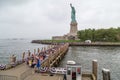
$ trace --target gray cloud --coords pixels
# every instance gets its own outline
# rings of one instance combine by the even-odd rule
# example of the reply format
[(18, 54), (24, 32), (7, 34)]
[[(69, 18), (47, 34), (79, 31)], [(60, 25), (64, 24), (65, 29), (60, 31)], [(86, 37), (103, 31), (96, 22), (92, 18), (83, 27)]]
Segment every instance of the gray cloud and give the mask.
[(8, 6), (12, 5), (16, 5), (23, 4), (31, 0), (0, 0), (0, 6), (4, 6), (8, 5)]
[(118, 0), (68, 0), (70, 1), (61, 0), (55, 1), (57, 0), (0, 0), (0, 37), (3, 38), (12, 38), (16, 37), (31, 38), (49, 38), (54, 35), (61, 35), (65, 34), (69, 32), (70, 24), (69, 26), (71, 19), (70, 21), (70, 16), (71, 10), (69, 5), (71, 2), (74, 6), (76, 10), (76, 15), (79, 29), (92, 28), (103, 28), (116, 27), (120, 26), (119, 20), (120, 22), (120, 15), (119, 17), (120, 11), (120, 5), (119, 7), (120, 1)]

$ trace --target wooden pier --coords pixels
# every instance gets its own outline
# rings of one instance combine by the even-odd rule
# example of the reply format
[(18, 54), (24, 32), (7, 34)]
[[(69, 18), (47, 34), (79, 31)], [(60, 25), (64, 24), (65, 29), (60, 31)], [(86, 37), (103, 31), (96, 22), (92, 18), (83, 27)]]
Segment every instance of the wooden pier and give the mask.
[(59, 49), (57, 49), (52, 55), (51, 53), (47, 59), (45, 59), (45, 60), (42, 64), (41, 66), (44, 67), (56, 67), (60, 64), (58, 63), (60, 62), (67, 52), (69, 47), (69, 44), (68, 43), (63, 46), (59, 47)]
[[(63, 75), (54, 74), (53, 76), (50, 76), (50, 73), (35, 73), (35, 69), (31, 68), (30, 68), (24, 63), (22, 64), (17, 66), (13, 68), (6, 70), (4, 70), (0, 71), (0, 80), (33, 80), (37, 79), (36, 80), (40, 78), (40, 80), (63, 80)], [(63, 44), (59, 46), (58, 44), (59, 47), (56, 48), (58, 49), (55, 49), (53, 53), (52, 53), (46, 58), (45, 59), (41, 64), (41, 67), (47, 67), (52, 68), (50, 67), (55, 67), (59, 66), (60, 61), (63, 59), (69, 48), (69, 44), (67, 43)], [(82, 72), (82, 80), (97, 80), (98, 73), (97, 70), (98, 67), (97, 60), (93, 60), (92, 63), (92, 72)], [(102, 71), (103, 73), (104, 80), (108, 80), (108, 78), (110, 75), (110, 73), (108, 71), (110, 70), (105, 71), (105, 69)], [(106, 79), (106, 75), (105, 77), (107, 71), (108, 75), (108, 76)], [(24, 55), (23, 54), (23, 59), (24, 61), (24, 57), (25, 53), (23, 53)], [(30, 52), (29, 54), (28, 52), (28, 56), (31, 56)], [(39, 48), (38, 51), (39, 52), (40, 52)], [(36, 51), (35, 49), (34, 51)]]

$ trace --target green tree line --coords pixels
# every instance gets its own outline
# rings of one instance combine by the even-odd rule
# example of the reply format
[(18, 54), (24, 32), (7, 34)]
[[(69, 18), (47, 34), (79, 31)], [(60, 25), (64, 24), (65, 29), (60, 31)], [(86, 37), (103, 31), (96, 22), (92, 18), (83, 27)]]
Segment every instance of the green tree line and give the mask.
[(82, 41), (88, 40), (95, 41), (99, 41), (112, 42), (120, 42), (120, 27), (116, 28), (112, 28), (106, 29), (87, 29), (78, 31), (78, 38)]

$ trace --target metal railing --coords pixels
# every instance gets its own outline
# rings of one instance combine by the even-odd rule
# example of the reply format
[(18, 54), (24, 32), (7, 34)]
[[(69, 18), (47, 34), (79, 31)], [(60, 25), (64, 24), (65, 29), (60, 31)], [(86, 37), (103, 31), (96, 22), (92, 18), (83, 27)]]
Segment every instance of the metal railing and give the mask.
[(0, 80), (17, 80), (19, 79), (15, 76), (5, 75), (0, 75)]

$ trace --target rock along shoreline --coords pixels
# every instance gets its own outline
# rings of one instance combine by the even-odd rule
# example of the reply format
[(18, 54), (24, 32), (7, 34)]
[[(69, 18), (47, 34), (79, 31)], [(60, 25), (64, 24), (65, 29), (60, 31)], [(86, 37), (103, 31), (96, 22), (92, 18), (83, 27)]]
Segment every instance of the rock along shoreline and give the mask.
[[(120, 42), (94, 42), (90, 43), (80, 42), (66, 42), (69, 43), (69, 46), (113, 46), (120, 47)], [(31, 43), (44, 44), (49, 44), (47, 45), (51, 44), (55, 44), (66, 43), (64, 42), (54, 42), (51, 40), (52, 41), (40, 40), (32, 40)]]

